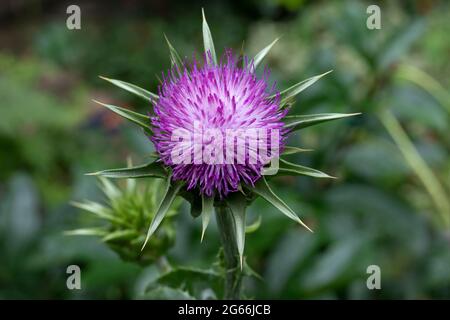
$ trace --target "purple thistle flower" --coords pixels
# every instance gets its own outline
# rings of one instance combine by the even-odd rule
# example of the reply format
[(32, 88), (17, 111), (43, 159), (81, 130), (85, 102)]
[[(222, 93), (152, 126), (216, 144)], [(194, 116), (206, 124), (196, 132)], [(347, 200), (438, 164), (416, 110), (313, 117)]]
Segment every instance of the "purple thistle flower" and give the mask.
[[(245, 58), (242, 66), (229, 50), (218, 64), (212, 37), (202, 9), (203, 21), (202, 28), (206, 62), (200, 64), (194, 59), (192, 64), (183, 63), (179, 55), (167, 39), (173, 67), (163, 78), (158, 95), (130, 83), (115, 79), (102, 78), (121, 88), (152, 102), (154, 113), (147, 116), (119, 107), (99, 102), (103, 106), (141, 127), (149, 134), (159, 156), (154, 162), (135, 167), (103, 170), (92, 174), (115, 178), (159, 177), (168, 179), (167, 189), (149, 227), (142, 249), (161, 223), (177, 195), (185, 196), (191, 203), (191, 214), (197, 217), (199, 200), (191, 194), (201, 195), (202, 239), (208, 225), (216, 200), (213, 196), (218, 196), (222, 205), (216, 209), (221, 238), (234, 238), (235, 245), (223, 241), (225, 256), (230, 271), (234, 269), (235, 257), (229, 253), (237, 249), (242, 270), (246, 227), (245, 214), (247, 196), (261, 196), (285, 215), (310, 230), (301, 220), (271, 189), (262, 174), (275, 174), (303, 175), (324, 178), (333, 178), (318, 170), (294, 164), (278, 158), (285, 149), (284, 143), (289, 132), (324, 122), (356, 115), (331, 113), (310, 115), (295, 115), (285, 118), (294, 97), (331, 71), (317, 75), (296, 84), (280, 93), (275, 86), (268, 86), (269, 73), (266, 68), (261, 79), (253, 72), (278, 39), (262, 49), (250, 62)], [(290, 154), (306, 150), (290, 147)], [(245, 195), (235, 192), (244, 189), (249, 193)], [(191, 191), (186, 196), (184, 187)], [(231, 191), (236, 193), (224, 199)], [(264, 166), (271, 161), (270, 168)], [(169, 183), (174, 179), (178, 183)]]
[[(185, 65), (180, 69), (175, 65), (163, 79), (159, 92), (159, 99), (154, 106), (154, 114), (151, 118), (153, 133), (151, 139), (163, 163), (172, 169), (172, 179), (185, 181), (188, 190), (198, 188), (200, 193), (209, 196), (216, 194), (222, 198), (231, 192), (237, 191), (241, 183), (253, 185), (260, 178), (263, 167), (272, 157), (278, 156), (278, 150), (282, 150), (286, 134), (281, 120), (287, 113), (288, 109), (280, 110), (280, 96), (274, 85), (270, 87), (268, 83), (269, 71), (265, 70), (263, 77), (258, 78), (253, 71), (253, 64), (246, 59), (243, 67), (239, 67), (237, 61), (231, 51), (227, 51), (218, 66), (206, 61), (201, 65), (195, 61), (189, 66)], [(225, 138), (229, 132), (251, 132), (255, 129), (268, 131), (265, 139), (258, 138), (258, 151), (254, 151), (254, 145), (249, 142), (256, 136), (236, 136), (236, 145), (242, 142), (245, 146), (244, 153), (235, 150), (236, 146)], [(227, 146), (233, 149), (235, 158), (233, 162), (208, 162), (203, 158), (198, 162), (198, 153), (203, 154), (207, 148), (212, 151), (211, 158), (230, 157)], [(274, 131), (278, 131), (276, 144), (278, 147), (277, 154), (267, 154), (266, 161), (261, 160), (261, 146), (270, 151), (274, 141), (267, 137)], [(173, 154), (181, 151), (193, 161), (180, 163), (174, 160)], [(185, 132), (193, 140), (180, 142), (174, 136), (177, 130)], [(206, 138), (206, 131), (214, 128), (216, 133)], [(195, 139), (196, 135), (201, 135), (200, 139)], [(239, 155), (243, 161), (237, 162)], [(275, 93), (275, 98), (268, 98)]]

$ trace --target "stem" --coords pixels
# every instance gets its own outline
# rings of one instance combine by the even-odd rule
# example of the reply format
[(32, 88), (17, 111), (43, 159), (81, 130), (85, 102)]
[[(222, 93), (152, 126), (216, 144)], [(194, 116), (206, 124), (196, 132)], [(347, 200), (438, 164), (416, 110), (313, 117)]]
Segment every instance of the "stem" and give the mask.
[(235, 237), (234, 224), (232, 216), (226, 207), (216, 207), (216, 218), (219, 232), (224, 254), (225, 270), (226, 270), (224, 291), (225, 289), (224, 298), (227, 299), (240, 299), (240, 296), (242, 284), (242, 272), (239, 263), (238, 252)]
[(407, 162), (424, 185), (430, 196), (437, 210), (441, 215), (442, 221), (448, 229), (450, 226), (450, 203), (443, 187), (434, 173), (421, 156), (408, 136), (395, 117), (390, 111), (386, 110), (380, 114), (380, 120), (397, 145)]

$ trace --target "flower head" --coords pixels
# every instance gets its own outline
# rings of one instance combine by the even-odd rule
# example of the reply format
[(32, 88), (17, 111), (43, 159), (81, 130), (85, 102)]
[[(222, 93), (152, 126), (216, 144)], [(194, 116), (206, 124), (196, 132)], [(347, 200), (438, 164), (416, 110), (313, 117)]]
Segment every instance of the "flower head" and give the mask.
[[(280, 92), (268, 84), (268, 70), (259, 78), (254, 71), (278, 40), (276, 39), (264, 48), (250, 60), (246, 59), (240, 64), (231, 51), (227, 52), (218, 64), (211, 34), (203, 12), (203, 41), (206, 54), (203, 64), (195, 61), (190, 65), (183, 63), (178, 53), (167, 39), (173, 67), (163, 79), (158, 95), (133, 84), (115, 79), (103, 78), (111, 83), (153, 103), (154, 111), (149, 120), (148, 116), (123, 108), (99, 102), (103, 106), (141, 127), (149, 135), (157, 151), (156, 160), (136, 167), (102, 170), (91, 174), (114, 178), (162, 178), (166, 180), (165, 194), (150, 225), (142, 249), (156, 231), (178, 194), (191, 203), (191, 216), (202, 215), (202, 238), (214, 207), (226, 208), (233, 218), (236, 235), (235, 239), (242, 267), (245, 233), (245, 210), (247, 205), (258, 196), (263, 198), (285, 215), (310, 230), (291, 208), (276, 195), (262, 175), (299, 175), (320, 178), (334, 178), (318, 170), (286, 161), (281, 157), (309, 150), (284, 145), (287, 133), (325, 122), (357, 115), (358, 113), (341, 114), (331, 113), (304, 115), (287, 115), (288, 110), (295, 102), (295, 97), (331, 71), (303, 80)], [(271, 167), (265, 167), (271, 161)]]
[[(113, 250), (124, 260), (139, 263), (146, 266), (164, 256), (175, 243), (175, 235), (172, 219), (166, 219), (155, 237), (150, 240), (150, 244), (141, 252), (143, 233), (147, 226), (149, 220), (154, 217), (163, 190), (161, 180), (155, 179), (145, 185), (141, 182), (136, 182), (136, 180), (128, 179), (125, 184), (116, 184), (104, 177), (100, 177), (100, 187), (108, 202), (104, 203), (91, 201), (73, 202), (74, 206), (92, 214), (99, 221), (105, 222), (103, 226), (66, 231), (66, 235), (88, 235), (97, 236)], [(168, 213), (168, 216), (176, 215), (180, 202), (176, 201)]]
[[(282, 120), (287, 110), (280, 110), (280, 99), (275, 87), (268, 84), (268, 70), (259, 79), (253, 71), (253, 63), (246, 61), (240, 66), (231, 51), (227, 51), (221, 62), (216, 65), (207, 60), (201, 65), (196, 61), (190, 66), (184, 66), (181, 70), (175, 65), (164, 79), (159, 89), (159, 98), (154, 107), (154, 115), (151, 119), (153, 134), (151, 138), (160, 157), (166, 166), (172, 167), (173, 173), (172, 179), (185, 181), (188, 189), (198, 188), (200, 193), (210, 196), (214, 194), (225, 196), (230, 192), (237, 191), (241, 182), (252, 185), (260, 178), (264, 164), (277, 154), (271, 154), (270, 150), (282, 148), (285, 134)], [(173, 157), (182, 153), (184, 158), (178, 160)], [(183, 132), (184, 138), (180, 141), (179, 133)], [(268, 151), (264, 156), (262, 151)]]

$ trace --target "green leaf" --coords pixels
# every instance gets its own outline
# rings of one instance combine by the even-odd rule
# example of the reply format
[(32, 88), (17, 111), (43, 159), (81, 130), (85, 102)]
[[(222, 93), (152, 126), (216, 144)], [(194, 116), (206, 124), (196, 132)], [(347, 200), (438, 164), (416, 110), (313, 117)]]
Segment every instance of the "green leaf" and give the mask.
[(362, 256), (368, 244), (364, 234), (357, 236), (347, 236), (343, 239), (334, 243), (322, 251), (319, 257), (303, 271), (302, 286), (304, 286), (305, 290), (317, 290), (329, 286), (335, 285), (341, 281), (345, 281), (348, 270), (352, 268), (352, 264)]
[(155, 94), (140, 87), (136, 85), (119, 80), (107, 78), (108, 77), (99, 76), (100, 78), (105, 80), (115, 85), (144, 99), (153, 103), (157, 102), (159, 98), (158, 95)]
[(78, 202), (71, 202), (71, 205), (78, 208), (95, 214), (103, 218), (109, 216), (107, 213), (109, 210), (108, 208), (98, 203), (91, 201), (88, 200), (82, 203)]
[(241, 193), (237, 192), (232, 194), (225, 200), (229, 208), (233, 218), (235, 234), (236, 242), (240, 258), (240, 262), (241, 270), (243, 267), (243, 255), (245, 243), (245, 228), (246, 224), (245, 220), (246, 212), (246, 208), (247, 204), (246, 199)]
[(142, 298), (144, 299), (165, 300), (195, 300), (195, 297), (191, 296), (188, 292), (184, 291), (185, 290), (171, 288), (167, 286), (160, 286), (148, 291), (144, 294)]
[(313, 232), (295, 213), (291, 208), (272, 191), (267, 182), (264, 176), (257, 182), (256, 182), (254, 187), (248, 185), (247, 187), (256, 194), (260, 196), (271, 204), (288, 217), (295, 221), (299, 223), (311, 232)]
[(253, 277), (259, 280), (260, 281), (264, 282), (264, 278), (249, 266), (247, 262), (244, 262), (243, 273), (245, 275), (249, 277)]
[(121, 196), (122, 193), (120, 189), (110, 181), (107, 178), (100, 176), (99, 179), (101, 183), (101, 188), (103, 192), (108, 198), (108, 199), (112, 200), (120, 196)]
[(147, 233), (146, 238), (141, 250), (143, 250), (147, 243), (149, 239), (153, 234), (162, 221), (169, 210), (173, 202), (179, 191), (184, 184), (184, 182), (180, 181), (176, 181), (171, 184), (171, 176), (169, 176), (166, 181), (167, 185), (164, 196), (154, 217), (151, 223)]
[(202, 195), (202, 227), (201, 242), (203, 241), (204, 235), (210, 220), (212, 214), (214, 209), (214, 196), (210, 197), (208, 197), (204, 195)]
[(246, 226), (245, 231), (246, 234), (252, 233), (256, 231), (260, 227), (262, 220), (262, 219), (261, 215), (258, 215), (258, 218), (251, 224)]
[(205, 17), (204, 11), (202, 8), (202, 14), (203, 22), (202, 26), (203, 34), (204, 47), (207, 58), (208, 59), (209, 55), (210, 53), (214, 64), (217, 65), (217, 59), (213, 41), (211, 33)]
[(113, 222), (116, 222), (120, 224), (124, 224), (126, 223), (122, 220), (112, 215), (110, 209), (98, 203), (91, 201), (87, 200), (82, 203), (78, 202), (71, 202), (71, 206), (72, 205), (82, 210), (84, 210), (93, 214), (102, 219)]
[(173, 288), (182, 288), (192, 294), (204, 285), (210, 287), (217, 293), (221, 291), (222, 287), (222, 274), (212, 269), (203, 269), (191, 267), (176, 266), (159, 276), (155, 281), (156, 284), (161, 285), (166, 285)]
[(289, 146), (285, 146), (283, 151), (282, 155), (290, 155), (299, 153), (303, 152), (307, 152), (314, 151), (311, 149), (306, 149), (295, 147)]
[(151, 127), (143, 127), (141, 128), (145, 135), (148, 137), (152, 136), (153, 133)]
[(102, 229), (96, 228), (87, 228), (83, 229), (78, 229), (64, 232), (64, 235), (73, 236), (77, 236), (81, 235), (86, 236), (103, 236), (108, 233), (107, 232), (107, 231)]
[(120, 230), (113, 232), (109, 233), (102, 238), (102, 241), (105, 242), (130, 239), (134, 237), (138, 235), (137, 234), (135, 230)]
[(101, 102), (94, 100), (93, 99), (94, 102), (99, 104), (107, 108), (115, 113), (140, 126), (144, 128), (145, 129), (150, 129), (151, 131), (150, 124), (150, 120), (148, 116), (139, 113), (123, 108), (108, 104), (105, 104)]
[(287, 161), (283, 159), (280, 159), (280, 163), (279, 168), (277, 175), (304, 175), (319, 178), (331, 178), (335, 179), (335, 177), (329, 175), (318, 170), (304, 166), (292, 163)]
[(286, 116), (283, 120), (285, 123), (284, 127), (292, 129), (292, 131), (300, 130), (301, 129), (324, 122), (330, 121), (353, 116), (362, 114), (360, 113), (352, 113), (348, 114), (338, 113), (322, 113), (324, 114), (304, 115), (298, 115)]
[(87, 175), (98, 175), (110, 178), (143, 178), (147, 177), (162, 178), (166, 178), (167, 174), (161, 163), (162, 162), (155, 162), (157, 161), (139, 166), (129, 168), (131, 167), (104, 170), (92, 173), (88, 173)]
[(405, 55), (414, 43), (417, 39), (418, 40), (423, 33), (426, 25), (423, 19), (417, 19), (406, 24), (399, 28), (393, 32), (391, 34), (385, 42), (383, 48), (381, 48), (379, 56), (377, 57), (377, 61), (379, 69), (384, 70), (388, 69), (392, 65)]
[[(329, 71), (319, 75), (317, 75), (302, 81), (280, 92), (281, 100), (280, 106), (282, 107), (286, 104), (297, 95), (301, 92), (306, 89), (317, 81), (324, 76), (332, 72), (332, 70)], [(271, 98), (275, 97), (277, 95), (272, 95)]]
[(276, 38), (274, 41), (264, 48), (258, 53), (255, 56), (253, 60), (253, 66), (256, 71), (256, 69), (257, 67), (268, 53), (275, 44), (279, 39), (280, 38)]
[(171, 64), (176, 66), (181, 70), (182, 65), (183, 67), (183, 62), (181, 58), (178, 53), (172, 45), (165, 34), (164, 35), (164, 36), (168, 45), (170, 53), (170, 56)]

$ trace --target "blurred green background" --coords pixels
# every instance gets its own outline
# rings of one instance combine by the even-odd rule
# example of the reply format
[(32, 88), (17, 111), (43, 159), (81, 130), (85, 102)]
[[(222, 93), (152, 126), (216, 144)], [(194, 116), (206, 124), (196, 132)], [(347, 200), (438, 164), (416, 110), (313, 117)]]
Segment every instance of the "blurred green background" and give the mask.
[[(368, 30), (366, 7), (374, 1), (253, 0), (247, 1), (132, 1), (21, 1), (5, 0), (0, 7), (0, 298), (119, 299), (140, 298), (154, 274), (156, 265), (143, 266), (123, 261), (95, 237), (66, 237), (62, 231), (92, 225), (91, 217), (70, 205), (70, 200), (103, 200), (96, 179), (83, 173), (126, 164), (127, 155), (136, 163), (142, 162), (152, 150), (152, 145), (138, 129), (90, 102), (96, 99), (146, 112), (149, 105), (97, 78), (102, 75), (134, 83), (155, 92), (160, 74), (170, 66), (164, 32), (183, 57), (202, 50), (201, 7), (205, 8), (218, 53), (225, 47), (240, 50), (243, 39), (246, 53), (253, 55), (277, 37), (282, 36), (266, 59), (280, 88), (329, 70), (335, 71), (301, 94), (291, 113), (302, 114), (328, 112), (363, 112), (363, 116), (305, 129), (291, 138), (294, 144), (316, 151), (296, 155), (296, 161), (340, 177), (334, 182), (303, 177), (274, 180), (277, 191), (316, 231), (311, 235), (259, 199), (249, 210), (251, 220), (261, 213), (262, 226), (247, 237), (246, 252), (248, 264), (265, 279), (246, 279), (246, 296), (251, 298), (330, 299), (375, 299), (450, 298), (450, 213), (449, 206), (450, 184), (450, 6), (448, 1), (421, 0), (376, 2), (381, 8), (381, 30)], [(207, 267), (215, 261), (219, 243), (215, 226), (207, 230), (206, 241), (200, 244), (201, 221), (190, 216), (185, 203), (175, 221), (176, 243), (166, 256), (169, 262), (186, 266)], [(66, 285), (66, 266), (78, 264), (82, 271), (82, 290), (67, 290)], [(66, 6), (75, 3), (82, 7), (81, 30), (66, 29)], [(373, 263), (381, 268), (381, 290), (368, 290), (366, 268)]]

